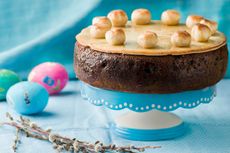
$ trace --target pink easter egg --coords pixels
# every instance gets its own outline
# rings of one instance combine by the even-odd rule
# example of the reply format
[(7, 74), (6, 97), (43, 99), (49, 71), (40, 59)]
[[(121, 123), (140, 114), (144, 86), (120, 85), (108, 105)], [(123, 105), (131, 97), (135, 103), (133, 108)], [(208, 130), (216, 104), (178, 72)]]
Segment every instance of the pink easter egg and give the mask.
[(46, 88), (49, 93), (50, 94), (54, 94), (58, 93), (64, 88), (68, 81), (68, 74), (64, 66), (58, 63), (52, 62), (47, 62), (40, 64), (33, 68), (28, 77), (28, 80), (34, 82), (36, 82), (40, 84), (44, 87)]

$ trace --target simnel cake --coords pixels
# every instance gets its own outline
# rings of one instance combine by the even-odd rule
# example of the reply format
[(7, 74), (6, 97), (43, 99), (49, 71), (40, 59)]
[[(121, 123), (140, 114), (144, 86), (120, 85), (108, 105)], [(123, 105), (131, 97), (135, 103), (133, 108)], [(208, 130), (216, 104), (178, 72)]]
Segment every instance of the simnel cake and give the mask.
[(161, 20), (152, 20), (150, 11), (146, 9), (137, 9), (132, 12), (131, 21), (128, 21), (128, 15), (122, 10), (116, 10), (112, 11), (106, 16), (95, 17), (92, 22), (92, 25), (82, 30), (76, 37), (74, 60), (74, 66), (77, 77), (82, 81), (92, 86), (110, 90), (137, 93), (156, 93), (160, 94), (173, 93), (191, 90), (201, 89), (215, 84), (222, 79), (226, 71), (228, 59), (228, 53), (225, 35), (217, 30), (218, 24), (214, 21), (210, 20), (198, 15), (191, 15), (187, 17), (185, 24), (180, 23), (181, 14), (175, 10), (167, 10), (162, 13)]

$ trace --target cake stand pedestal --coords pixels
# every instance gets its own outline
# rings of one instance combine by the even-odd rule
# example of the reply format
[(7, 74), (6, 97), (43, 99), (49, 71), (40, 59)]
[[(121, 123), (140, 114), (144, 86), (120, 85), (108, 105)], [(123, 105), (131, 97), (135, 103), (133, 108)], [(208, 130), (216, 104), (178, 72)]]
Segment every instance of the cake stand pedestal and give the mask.
[(158, 111), (159, 110), (151, 110), (153, 111), (143, 112), (144, 113), (132, 112), (132, 111), (120, 116), (115, 119), (115, 124), (113, 128), (114, 132), (121, 137), (128, 139), (135, 140), (143, 140), (147, 141), (154, 140), (158, 140), (174, 138), (184, 134), (185, 130), (183, 121), (176, 115), (171, 113)]
[(110, 109), (115, 110), (121, 110), (125, 108), (132, 110), (115, 118), (115, 122), (112, 129), (113, 129), (114, 133), (123, 138), (132, 140), (147, 141), (169, 139), (175, 138), (184, 134), (186, 130), (185, 129), (184, 123), (181, 118), (174, 114), (169, 112), (181, 107), (184, 108), (190, 109), (195, 107), (202, 103), (208, 103), (213, 100), (216, 94), (215, 86), (208, 87), (204, 89), (183, 92), (170, 94), (142, 94), (123, 92), (103, 89), (94, 87), (84, 83), (81, 83), (81, 93), (82, 97), (86, 99), (91, 103), (97, 106), (104, 106)]

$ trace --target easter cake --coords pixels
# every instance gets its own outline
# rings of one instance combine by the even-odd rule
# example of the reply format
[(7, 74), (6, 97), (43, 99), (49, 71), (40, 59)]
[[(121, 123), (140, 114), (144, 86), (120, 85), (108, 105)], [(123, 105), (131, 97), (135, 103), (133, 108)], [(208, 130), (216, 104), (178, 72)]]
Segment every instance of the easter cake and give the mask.
[(92, 22), (92, 25), (82, 30), (76, 37), (74, 60), (74, 66), (77, 77), (82, 81), (92, 86), (112, 90), (116, 90), (125, 92), (142, 93), (171, 93), (201, 89), (216, 84), (224, 75), (226, 70), (228, 59), (228, 53), (225, 35), (217, 30), (217, 23), (197, 15), (191, 15), (187, 17), (185, 24), (180, 23), (180, 13), (174, 10), (167, 10), (162, 13), (161, 20), (152, 20), (150, 11), (146, 9), (137, 9), (132, 12), (131, 21), (129, 21), (126, 13), (121, 10), (115, 10), (110, 12), (107, 17), (95, 17)]

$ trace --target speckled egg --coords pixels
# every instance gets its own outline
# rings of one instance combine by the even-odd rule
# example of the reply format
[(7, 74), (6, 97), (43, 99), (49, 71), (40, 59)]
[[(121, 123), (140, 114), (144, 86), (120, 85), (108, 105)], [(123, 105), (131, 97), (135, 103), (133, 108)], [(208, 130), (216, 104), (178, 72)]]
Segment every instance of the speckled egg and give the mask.
[(5, 100), (6, 98), (6, 94), (9, 88), (13, 85), (19, 82), (20, 80), (19, 76), (14, 72), (10, 70), (2, 69), (0, 69), (0, 100)]
[(48, 101), (49, 95), (47, 91), (44, 87), (37, 83), (33, 82), (23, 81), (24, 82), (20, 82), (14, 85), (8, 90), (6, 98), (7, 98), (7, 103), (17, 112), (21, 114), (25, 114), (27, 115), (31, 114), (35, 114), (43, 111), (47, 105)]
[(29, 81), (36, 82), (40, 84), (46, 88), (49, 93), (50, 94), (54, 94), (58, 93), (64, 88), (68, 81), (68, 74), (64, 66), (58, 63), (51, 62), (47, 62), (39, 65), (34, 68), (33, 69), (30, 73), (28, 79)]

